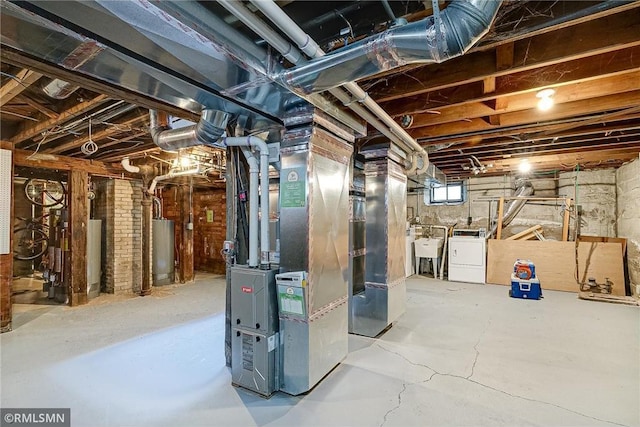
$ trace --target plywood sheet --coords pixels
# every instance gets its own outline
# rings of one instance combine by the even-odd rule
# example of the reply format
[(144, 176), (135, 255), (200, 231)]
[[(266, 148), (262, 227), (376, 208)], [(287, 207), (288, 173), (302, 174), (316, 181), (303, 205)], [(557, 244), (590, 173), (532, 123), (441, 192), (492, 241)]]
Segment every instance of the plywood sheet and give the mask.
[[(487, 283), (506, 285), (510, 285), (510, 277), (516, 258), (533, 260), (543, 289), (558, 290), (576, 292), (580, 291), (575, 279), (575, 242), (545, 241), (511, 241), (490, 239), (488, 243), (487, 276)], [(613, 283), (613, 295), (624, 295), (624, 284), (623, 261), (619, 243), (581, 242), (579, 246), (579, 278), (594, 277), (598, 283), (604, 283), (608, 277)]]

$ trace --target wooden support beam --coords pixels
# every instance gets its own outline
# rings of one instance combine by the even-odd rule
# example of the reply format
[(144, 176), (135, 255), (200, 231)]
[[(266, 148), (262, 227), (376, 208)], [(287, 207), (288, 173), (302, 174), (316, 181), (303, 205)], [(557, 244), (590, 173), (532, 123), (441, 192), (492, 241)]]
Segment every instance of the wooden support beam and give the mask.
[(570, 215), (571, 205), (572, 199), (568, 198), (567, 198), (565, 202), (565, 207), (563, 219), (562, 241), (568, 241), (569, 235), (569, 229)]
[(369, 93), (377, 102), (383, 102), (442, 89), (480, 80), (493, 75), (503, 75), (587, 57), (640, 45), (640, 40), (637, 36), (640, 32), (640, 12), (616, 14), (559, 30), (514, 41), (514, 50), (513, 67), (503, 70), (497, 70), (496, 53), (492, 50), (469, 53), (448, 61), (445, 66), (433, 64), (390, 77), (386, 85), (378, 87)]
[[(483, 133), (482, 138), (482, 145), (500, 145), (506, 143), (513, 143), (514, 139), (510, 137), (516, 135), (520, 138), (524, 135), (540, 134), (548, 131), (550, 136), (562, 138), (568, 138), (576, 136), (593, 135), (597, 135), (602, 134), (603, 130), (601, 126), (591, 125), (582, 127), (582, 125), (565, 131), (557, 130), (562, 128), (566, 124), (561, 124), (551, 125), (543, 123), (534, 123), (513, 128), (493, 129), (492, 131)], [(440, 152), (453, 151), (477, 147), (481, 140), (472, 136), (462, 134), (460, 135), (452, 135), (444, 140), (440, 138), (435, 142), (427, 138), (423, 138), (420, 142), (423, 146), (442, 143), (455, 144), (448, 148), (443, 149), (434, 154), (436, 157)], [(640, 118), (640, 113), (635, 115), (615, 117), (611, 118), (607, 117), (602, 119), (612, 126), (607, 128), (613, 132), (631, 130), (637, 127), (629, 122)], [(578, 119), (576, 123), (580, 123), (584, 121)], [(619, 122), (624, 122), (621, 124), (616, 124)]]
[(12, 78), (6, 81), (0, 89), (0, 107), (2, 107), (39, 79), (43, 75), (28, 69), (23, 69), (17, 73), (16, 78)]
[(69, 202), (69, 226), (70, 240), (69, 244), (70, 252), (69, 261), (70, 267), (70, 274), (67, 278), (69, 284), (68, 291), (69, 303), (71, 307), (88, 303), (87, 278), (87, 233), (89, 213), (88, 194), (88, 175), (86, 171), (72, 169), (69, 174), (70, 181), (68, 198)]
[(494, 126), (498, 126), (501, 125), (500, 116), (501, 115), (490, 115), (488, 119), (489, 119), (489, 123)]
[(504, 199), (505, 198), (501, 197), (498, 202), (498, 220), (496, 234), (496, 239), (500, 241), (502, 234), (503, 223), (504, 203)]
[[(142, 131), (144, 132), (139, 132), (120, 138), (112, 140), (108, 142), (102, 143), (99, 144), (99, 151), (106, 151), (105, 149), (109, 147), (133, 140), (139, 138), (143, 138), (149, 135), (149, 131)], [(80, 152), (78, 147), (73, 153), (67, 153), (66, 155), (72, 156), (77, 154), (81, 154), (81, 150)]]
[(94, 176), (113, 177), (122, 178), (124, 171), (120, 164), (109, 164), (96, 160), (87, 160), (49, 154), (34, 153), (30, 151), (20, 150), (16, 149), (14, 155), (14, 165), (36, 168), (43, 168), (68, 171), (72, 169), (84, 171)]
[[(146, 112), (144, 115), (138, 116), (120, 123), (117, 123), (118, 127), (108, 127), (93, 133), (90, 138), (96, 142), (115, 134), (122, 133), (122, 127), (131, 127), (147, 119)], [(90, 140), (88, 133), (81, 137), (44, 151), (48, 153), (58, 154), (77, 148), (78, 148)]]
[[(426, 113), (414, 114), (411, 128), (415, 128), (444, 123), (459, 121), (461, 117), (468, 118), (475, 118), (482, 117), (499, 112), (503, 114), (526, 111), (530, 114), (543, 118), (562, 108), (563, 104), (585, 101), (585, 105), (592, 99), (597, 102), (598, 98), (606, 100), (605, 96), (634, 91), (640, 89), (640, 59), (637, 69), (626, 73), (613, 75), (603, 78), (569, 84), (555, 88), (556, 92), (553, 98), (555, 102), (554, 108), (548, 112), (543, 113), (536, 108), (539, 100), (535, 95), (535, 91), (501, 96), (492, 102), (484, 100), (477, 102), (464, 102), (459, 104), (443, 106), (435, 109), (439, 114)], [(593, 110), (597, 106), (595, 101), (588, 107)]]
[(58, 118), (53, 118), (46, 121), (25, 127), (17, 134), (9, 139), (10, 142), (17, 143), (30, 139), (39, 134), (55, 126), (84, 113), (99, 105), (109, 99), (107, 95), (99, 95), (94, 98), (75, 105), (59, 114)]
[(483, 79), (483, 93), (485, 94), (489, 94), (495, 92), (496, 88), (496, 80), (495, 76), (491, 76)]
[(22, 94), (15, 98), (20, 102), (23, 102), (42, 113), (46, 116), (52, 119), (57, 119), (59, 116), (59, 114), (53, 110), (49, 108), (43, 104), (38, 102), (23, 94)]
[(504, 240), (527, 240), (535, 236), (534, 232), (538, 231), (539, 232), (543, 230), (541, 225), (536, 225), (534, 226), (529, 228), (509, 237)]
[(501, 112), (506, 111), (509, 106), (509, 98), (507, 97), (498, 97), (496, 98), (491, 99), (484, 101), (482, 101), (483, 104), (489, 107), (493, 110), (497, 112)]
[[(533, 171), (544, 170), (549, 166), (554, 169), (571, 170), (578, 164), (584, 165), (593, 162), (603, 165), (613, 164), (617, 161), (626, 161), (638, 158), (638, 147), (632, 146), (626, 149), (619, 148), (614, 150), (610, 150), (602, 149), (597, 151), (587, 152), (574, 152), (562, 154), (554, 154), (548, 155), (542, 154), (538, 154), (534, 157), (529, 157)], [(508, 171), (517, 170), (520, 161), (524, 156), (520, 155), (505, 159), (495, 160), (492, 172), (501, 173)]]
[(514, 42), (510, 42), (496, 47), (496, 70), (500, 71), (509, 69), (513, 67), (514, 61)]
[(182, 229), (182, 236), (180, 247), (180, 261), (179, 266), (181, 283), (189, 282), (193, 280), (194, 276), (194, 258), (193, 235), (193, 228), (189, 229), (189, 224), (193, 224), (192, 203), (191, 195), (192, 191), (191, 185), (179, 185), (181, 219)]
[[(12, 302), (11, 298), (12, 294), (13, 262), (13, 244), (12, 239), (14, 234), (10, 232), (10, 249), (8, 254), (0, 254), (0, 333), (11, 331), (12, 327)], [(9, 230), (13, 230), (14, 215), (13, 190), (13, 179), (14, 175), (12, 164), (10, 173), (11, 181), (11, 192), (10, 197), (11, 203), (9, 223)], [(0, 149), (13, 150), (12, 144), (4, 141), (0, 141)]]
[[(616, 94), (555, 105), (551, 110), (541, 113), (534, 109), (518, 111), (501, 114), (500, 120), (501, 126), (518, 126), (574, 117), (581, 115), (593, 114), (608, 111), (635, 107), (640, 105), (640, 90)], [(458, 134), (465, 134), (476, 131), (490, 130), (494, 127), (480, 118), (472, 118), (467, 121), (450, 122), (411, 129), (409, 133), (416, 139), (422, 139), (440, 137), (453, 137)], [(422, 124), (427, 117), (414, 117), (414, 123)]]

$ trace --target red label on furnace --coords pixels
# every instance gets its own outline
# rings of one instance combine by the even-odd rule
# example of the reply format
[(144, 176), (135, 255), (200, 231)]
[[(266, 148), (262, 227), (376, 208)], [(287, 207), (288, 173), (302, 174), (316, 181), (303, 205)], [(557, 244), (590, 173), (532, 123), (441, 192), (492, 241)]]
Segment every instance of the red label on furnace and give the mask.
[(250, 287), (244, 287), (244, 286), (240, 289), (242, 289), (242, 292), (247, 293), (252, 293), (253, 291), (254, 290)]

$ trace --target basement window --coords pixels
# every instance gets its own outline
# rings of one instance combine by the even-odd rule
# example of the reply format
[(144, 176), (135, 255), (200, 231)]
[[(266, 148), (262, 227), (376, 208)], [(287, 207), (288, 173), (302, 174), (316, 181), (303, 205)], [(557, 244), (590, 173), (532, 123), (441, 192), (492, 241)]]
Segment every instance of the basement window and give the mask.
[(425, 204), (455, 204), (464, 202), (464, 189), (462, 181), (443, 185), (441, 184), (432, 184), (429, 192), (425, 192)]

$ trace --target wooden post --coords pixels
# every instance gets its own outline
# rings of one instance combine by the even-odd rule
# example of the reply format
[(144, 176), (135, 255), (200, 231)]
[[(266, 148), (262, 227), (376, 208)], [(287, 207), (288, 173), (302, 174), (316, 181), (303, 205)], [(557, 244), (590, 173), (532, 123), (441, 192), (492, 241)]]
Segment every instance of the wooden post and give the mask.
[(89, 215), (88, 206), (88, 172), (80, 170), (72, 170), (69, 174), (70, 179), (69, 192), (69, 234), (70, 260), (69, 291), (69, 305), (74, 306), (88, 303), (87, 284), (87, 261), (86, 257), (87, 241), (87, 228)]
[(562, 241), (568, 241), (569, 229), (570, 216), (571, 198), (567, 198), (565, 204), (565, 208), (563, 220)]
[(13, 226), (14, 211), (13, 194), (13, 145), (6, 142), (0, 141), (0, 149), (12, 150), (12, 159), (10, 171), (10, 192), (9, 196), (11, 201), (9, 220), (9, 237), (10, 241), (9, 254), (0, 254), (0, 333), (11, 331), (12, 327), (12, 303), (11, 299), (12, 293), (13, 261), (13, 232), (12, 234)]
[(182, 283), (192, 281), (194, 277), (194, 261), (193, 238), (193, 229), (189, 226), (193, 227), (193, 216), (191, 210), (191, 194), (192, 188), (190, 184), (188, 185), (181, 185), (179, 188), (180, 196), (182, 235), (180, 250), (180, 275)]
[(504, 201), (504, 197), (500, 197), (498, 205), (498, 221), (496, 235), (496, 239), (499, 240), (501, 239), (502, 229), (503, 223)]
[(151, 241), (152, 203), (152, 199), (150, 195), (145, 192), (143, 193), (142, 206), (142, 277), (141, 296), (151, 295), (151, 255), (152, 245)]

